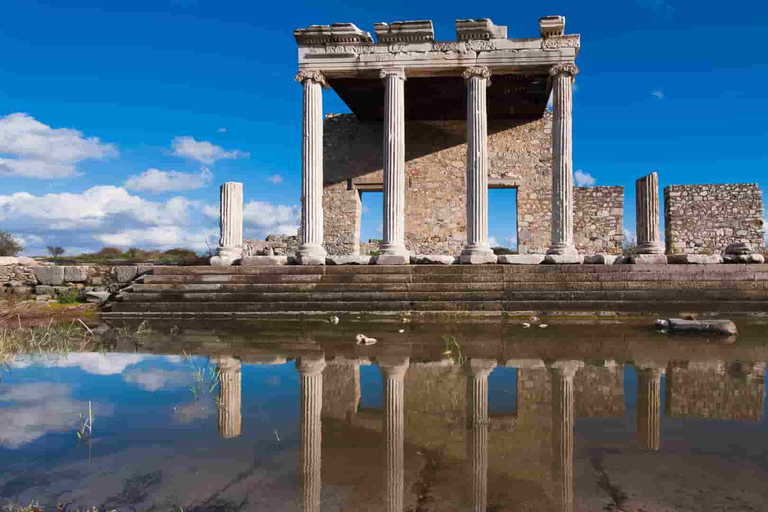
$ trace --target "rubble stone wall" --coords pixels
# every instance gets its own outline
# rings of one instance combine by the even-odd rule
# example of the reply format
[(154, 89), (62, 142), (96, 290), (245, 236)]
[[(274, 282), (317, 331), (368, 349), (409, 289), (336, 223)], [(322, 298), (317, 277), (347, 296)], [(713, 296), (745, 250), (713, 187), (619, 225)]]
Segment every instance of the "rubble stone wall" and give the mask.
[(5, 294), (22, 296), (27, 295), (45, 295), (53, 297), (69, 293), (72, 289), (77, 290), (81, 294), (91, 291), (102, 292), (100, 291), (116, 292), (123, 288), (136, 278), (150, 272), (153, 266), (148, 264), (111, 266), (107, 265), (91, 265), (69, 266), (45, 265), (30, 266), (22, 265), (0, 265), (0, 295)]
[(243, 241), (244, 247), (249, 250), (251, 256), (264, 255), (268, 248), (272, 248), (275, 255), (284, 256), (282, 255), (294, 256), (298, 250), (300, 242), (298, 235), (267, 235), (265, 240), (247, 239)]
[(603, 366), (586, 365), (577, 372), (574, 378), (574, 385), (575, 413), (577, 417), (591, 418), (624, 417), (624, 378), (623, 365), (618, 364)]
[(617, 255), (622, 253), (624, 199), (624, 188), (620, 186), (611, 187), (602, 186), (598, 187), (579, 187), (574, 189), (574, 242), (579, 252), (583, 254), (589, 254), (604, 253)]
[(666, 254), (720, 254), (730, 243), (741, 242), (750, 242), (757, 251), (765, 250), (762, 194), (757, 184), (728, 184), (724, 185), (674, 185), (664, 188)]

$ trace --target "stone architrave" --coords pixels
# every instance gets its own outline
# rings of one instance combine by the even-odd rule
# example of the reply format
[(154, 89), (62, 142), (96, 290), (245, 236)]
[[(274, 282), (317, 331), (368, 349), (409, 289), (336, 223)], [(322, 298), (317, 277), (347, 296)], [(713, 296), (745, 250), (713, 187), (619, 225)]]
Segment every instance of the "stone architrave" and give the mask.
[(572, 83), (578, 72), (577, 65), (570, 63), (561, 63), (550, 67), (550, 74), (553, 78), (553, 134), (552, 138), (553, 154), (552, 215), (552, 236), (551, 245), (547, 253), (546, 263), (580, 263), (584, 260), (577, 252), (573, 240), (573, 174), (572, 151)]
[(302, 174), (302, 241), (298, 253), (298, 262), (303, 265), (324, 265), (326, 254), (323, 244), (323, 131), (322, 88), (328, 87), (324, 74), (315, 70), (300, 70), (294, 79), (303, 85)]
[(467, 209), (467, 243), (461, 254), (461, 263), (474, 264), (497, 263), (497, 259), (488, 243), (488, 182), (487, 169), (488, 165), (487, 144), (487, 112), (486, 89), (490, 84), (490, 69), (485, 66), (474, 66), (466, 69), (463, 73), (467, 90), (467, 167), (466, 171), (467, 195), (466, 201)]
[(574, 410), (574, 377), (579, 368), (583, 367), (583, 362), (577, 361), (564, 361), (554, 363), (550, 368), (552, 379), (552, 431), (553, 481), (556, 491), (555, 496), (559, 503), (559, 509), (568, 512), (573, 511), (573, 444)]
[(385, 468), (386, 510), (390, 512), (403, 512), (404, 484), (404, 377), (409, 365), (409, 357), (393, 357), (391, 358), (381, 358), (378, 363), (383, 380), (385, 417), (384, 422), (385, 447), (386, 453)]
[(217, 362), (217, 367), (219, 374), (219, 392), (218, 425), (220, 435), (224, 438), (234, 438), (241, 435), (241, 362), (237, 359), (230, 357), (222, 357)]
[(303, 510), (307, 512), (320, 512), (321, 479), (322, 423), (321, 425), (323, 370), (326, 365), (324, 357), (316, 358), (302, 358), (296, 361), (296, 367), (300, 374), (300, 394), (301, 454), (303, 505)]
[(381, 253), (377, 261), (378, 265), (401, 265), (410, 263), (410, 255), (404, 245), (405, 221), (405, 133), (404, 110), (404, 88), (405, 74), (403, 69), (382, 69), (380, 75), (385, 83), (384, 156), (383, 174), (384, 178), (383, 199), (384, 203), (383, 240), (380, 246)]
[(467, 424), (466, 449), (469, 471), (471, 510), (481, 512), (487, 509), (487, 482), (488, 460), (487, 445), (488, 423), (488, 377), (496, 365), (495, 360), (488, 360), (470, 359), (466, 366), (466, 412)]
[(210, 264), (214, 266), (229, 266), (240, 260), (243, 255), (243, 238), (242, 234), (243, 222), (243, 184), (236, 182), (225, 182), (220, 189), (220, 237), (218, 254), (210, 259)]
[(658, 451), (660, 447), (660, 420), (661, 416), (660, 383), (664, 370), (656, 368), (637, 368), (638, 381), (637, 390), (637, 438), (649, 450)]

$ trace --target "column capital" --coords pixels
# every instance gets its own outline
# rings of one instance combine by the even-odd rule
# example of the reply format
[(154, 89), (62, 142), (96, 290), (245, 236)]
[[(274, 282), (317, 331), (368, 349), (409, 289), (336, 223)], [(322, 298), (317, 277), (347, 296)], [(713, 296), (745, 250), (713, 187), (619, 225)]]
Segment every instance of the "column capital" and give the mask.
[(303, 376), (310, 376), (318, 374), (322, 372), (326, 365), (324, 357), (314, 358), (306, 358), (302, 357), (296, 360), (296, 368)]
[(390, 76), (393, 76), (402, 80), (406, 80), (405, 72), (404, 68), (382, 68), (379, 73), (380, 79), (385, 79)]
[(241, 370), (241, 361), (237, 358), (230, 356), (221, 356), (216, 358), (211, 358), (211, 362), (217, 365), (221, 373), (229, 372), (233, 372)]
[(584, 367), (584, 363), (582, 361), (569, 360), (565, 361), (557, 361), (549, 366), (551, 370), (558, 373), (564, 378), (568, 379), (572, 379), (580, 368)]
[(324, 88), (328, 90), (329, 86), (323, 73), (317, 70), (311, 70), (303, 69), (298, 71), (294, 78), (295, 81), (302, 84), (306, 81), (310, 80), (321, 85)]
[(466, 375), (474, 377), (487, 377), (493, 370), (497, 364), (495, 360), (487, 359), (478, 359), (472, 358), (467, 361), (464, 368)]
[(559, 63), (552, 66), (549, 70), (549, 75), (556, 76), (560, 74), (567, 74), (574, 78), (579, 72), (579, 68), (575, 64), (571, 63)]
[[(474, 76), (477, 76), (482, 78), (489, 79), (491, 75), (491, 70), (486, 66), (474, 66), (466, 68), (463, 72), (462, 75), (464, 79), (469, 79)], [(490, 86), (490, 81), (488, 83)]]
[(378, 357), (377, 362), (380, 372), (386, 377), (394, 377), (404, 375), (409, 367), (409, 357), (392, 356)]

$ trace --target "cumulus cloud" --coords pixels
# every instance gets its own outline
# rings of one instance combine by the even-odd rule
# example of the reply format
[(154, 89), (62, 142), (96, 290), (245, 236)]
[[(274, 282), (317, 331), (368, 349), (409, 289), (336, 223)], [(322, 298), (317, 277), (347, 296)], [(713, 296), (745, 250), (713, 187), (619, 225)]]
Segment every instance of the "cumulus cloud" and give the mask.
[(107, 246), (154, 248), (166, 248), (184, 247), (196, 250), (202, 250), (208, 247), (219, 234), (218, 229), (189, 230), (188, 228), (179, 226), (159, 226), (150, 228), (136, 229), (130, 229), (114, 233), (109, 233), (94, 235), (95, 239)]
[(11, 363), (11, 367), (24, 368), (32, 366), (40, 366), (46, 368), (71, 368), (75, 367), (90, 374), (99, 375), (113, 375), (120, 374), (128, 367), (139, 363), (150, 356), (135, 354), (113, 353), (73, 353), (61, 357), (39, 358), (20, 358)]
[(123, 375), (123, 379), (126, 383), (133, 384), (142, 389), (152, 392), (162, 389), (170, 389), (190, 386), (193, 381), (192, 375), (188, 372), (178, 370), (148, 369), (133, 368), (126, 371)]
[(574, 172), (574, 180), (577, 187), (586, 187), (595, 185), (596, 180), (591, 174), (579, 169)]
[(652, 96), (657, 99), (663, 99), (665, 96), (663, 91), (659, 90), (655, 90), (652, 92)]
[(249, 158), (250, 154), (239, 150), (227, 150), (219, 146), (213, 144), (207, 141), (197, 141), (193, 137), (185, 136), (180, 137), (175, 137), (172, 142), (173, 155), (193, 160), (210, 165), (220, 160), (227, 159)]
[[(300, 209), (298, 206), (276, 205), (264, 202), (253, 200), (244, 205), (243, 212), (244, 226), (270, 230), (270, 233), (280, 234), (275, 232), (275, 230), (282, 229), (294, 234), (300, 222)], [(217, 209), (216, 211), (216, 219), (219, 215)]]
[(10, 175), (42, 179), (71, 177), (78, 174), (77, 164), (85, 160), (102, 159), (119, 156), (114, 144), (102, 143), (98, 137), (84, 137), (81, 131), (68, 128), (53, 128), (38, 121), (33, 117), (24, 113), (13, 113), (0, 118), (0, 175)]
[(212, 181), (213, 175), (207, 167), (203, 167), (199, 173), (195, 174), (190, 174), (174, 171), (161, 171), (155, 168), (151, 168), (141, 174), (130, 176), (124, 185), (126, 189), (138, 191), (149, 191), (155, 194), (171, 191), (176, 191), (195, 190), (203, 187)]
[(267, 179), (271, 182), (275, 184), (278, 184), (283, 182), (283, 178), (281, 175), (277, 174), (271, 176)]

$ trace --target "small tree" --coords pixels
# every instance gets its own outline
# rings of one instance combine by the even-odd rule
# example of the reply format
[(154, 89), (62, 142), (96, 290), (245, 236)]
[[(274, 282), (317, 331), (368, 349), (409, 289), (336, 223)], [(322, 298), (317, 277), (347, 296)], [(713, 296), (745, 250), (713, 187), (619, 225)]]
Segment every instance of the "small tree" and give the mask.
[(53, 256), (54, 262), (55, 264), (56, 262), (57, 257), (63, 255), (65, 251), (62, 247), (58, 246), (47, 246), (47, 252)]
[(0, 256), (15, 256), (22, 251), (23, 247), (9, 232), (4, 230), (0, 230)]
[(624, 257), (628, 257), (637, 253), (637, 243), (635, 235), (629, 235), (626, 233), (624, 233), (623, 238), (622, 248), (622, 252)]

